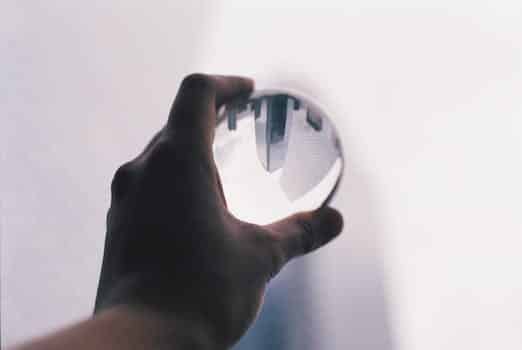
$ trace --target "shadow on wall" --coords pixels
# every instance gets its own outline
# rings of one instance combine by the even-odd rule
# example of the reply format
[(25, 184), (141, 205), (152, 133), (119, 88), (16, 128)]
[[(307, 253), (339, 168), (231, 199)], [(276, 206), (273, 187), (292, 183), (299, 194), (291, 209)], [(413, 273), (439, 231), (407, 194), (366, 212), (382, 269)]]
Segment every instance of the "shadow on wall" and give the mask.
[(339, 194), (337, 203), (345, 215), (348, 226), (344, 236), (339, 245), (332, 247), (332, 256), (326, 257), (334, 261), (330, 265), (336, 276), (330, 276), (330, 299), (327, 309), (332, 315), (328, 320), (332, 323), (333, 330), (325, 334), (327, 345), (323, 348), (336, 349), (382, 350), (391, 350), (396, 348), (393, 336), (394, 329), (390, 322), (390, 314), (389, 295), (385, 285), (385, 276), (380, 248), (382, 231), (379, 217), (376, 210), (378, 206), (374, 201), (374, 197), (365, 175), (356, 169), (352, 169), (351, 173), (347, 174), (345, 181), (345, 190)]
[[(347, 154), (345, 177), (333, 205), (342, 211), (346, 221), (344, 234), (331, 245), (312, 255), (292, 261), (269, 285), (264, 306), (256, 322), (236, 346), (234, 350), (271, 349), (347, 349), (370, 350), (390, 350), (395, 349), (389, 313), (388, 297), (385, 289), (384, 276), (380, 246), (382, 231), (381, 222), (369, 180), (364, 172), (364, 165), (357, 161), (356, 147), (351, 144), (357, 142), (342, 127), (343, 120), (335, 119)], [(282, 80), (280, 73), (274, 86), (291, 88), (311, 96), (321, 97), (311, 88), (314, 84), (303, 85), (302, 81)]]
[[(347, 349), (370, 350), (394, 350), (388, 306), (381, 261), (378, 255), (376, 216), (371, 211), (371, 198), (361, 175), (352, 173), (346, 179), (345, 195), (339, 194), (338, 206), (343, 212), (349, 224), (343, 238), (338, 239), (327, 253), (332, 255), (328, 257), (323, 253), (318, 253), (313, 256), (298, 259), (286, 266), (278, 277), (269, 286), (263, 309), (254, 325), (234, 348), (235, 350), (270, 349)], [(312, 264), (320, 263), (319, 259), (328, 259), (333, 261), (331, 269), (314, 273)], [(329, 300), (322, 300), (325, 296)]]
[(266, 294), (264, 304), (259, 316), (254, 324), (233, 349), (237, 350), (268, 349), (317, 349), (317, 335), (309, 331), (314, 329), (316, 324), (310, 307), (308, 307), (313, 300), (308, 287), (307, 260), (299, 259), (286, 266), (282, 271), (271, 283)]

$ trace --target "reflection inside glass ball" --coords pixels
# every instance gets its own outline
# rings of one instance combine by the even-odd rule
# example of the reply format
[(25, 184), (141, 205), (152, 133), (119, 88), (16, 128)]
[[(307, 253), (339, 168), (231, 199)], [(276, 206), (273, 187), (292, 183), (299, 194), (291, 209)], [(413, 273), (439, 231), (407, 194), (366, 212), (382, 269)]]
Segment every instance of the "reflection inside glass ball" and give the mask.
[(333, 125), (321, 109), (305, 98), (282, 91), (259, 91), (246, 98), (231, 102), (219, 113), (214, 140), (214, 157), (221, 179), (228, 207), (231, 213), (242, 220), (259, 224), (264, 224), (272, 222), (299, 211), (315, 209), (329, 201), (341, 177), (343, 165), (342, 152), (337, 134)]

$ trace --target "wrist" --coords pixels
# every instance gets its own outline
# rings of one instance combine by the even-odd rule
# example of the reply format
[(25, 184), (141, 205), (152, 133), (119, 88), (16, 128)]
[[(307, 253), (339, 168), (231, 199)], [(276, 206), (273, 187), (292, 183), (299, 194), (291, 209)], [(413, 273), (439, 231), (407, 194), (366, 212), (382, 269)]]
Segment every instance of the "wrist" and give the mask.
[(190, 349), (205, 350), (224, 349), (225, 347), (218, 344), (215, 338), (206, 326), (198, 322), (181, 318), (174, 315), (164, 316), (157, 312), (141, 307), (122, 305), (118, 305), (106, 309), (97, 314), (95, 317), (99, 322), (114, 330), (113, 334), (123, 337), (127, 336), (132, 339), (137, 343), (146, 345), (144, 348), (150, 348), (163, 350)]

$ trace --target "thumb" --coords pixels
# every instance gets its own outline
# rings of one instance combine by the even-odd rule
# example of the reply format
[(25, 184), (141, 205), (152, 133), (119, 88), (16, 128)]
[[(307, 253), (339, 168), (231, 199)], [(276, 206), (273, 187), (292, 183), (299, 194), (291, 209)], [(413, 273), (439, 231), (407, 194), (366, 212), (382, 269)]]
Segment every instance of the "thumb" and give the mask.
[(283, 264), (295, 257), (309, 253), (321, 247), (329, 242), (341, 233), (343, 225), (343, 219), (341, 214), (335, 209), (328, 207), (322, 207), (313, 211), (298, 213), (266, 226), (270, 234), (274, 235), (274, 241), (279, 246), (275, 248), (283, 254)]

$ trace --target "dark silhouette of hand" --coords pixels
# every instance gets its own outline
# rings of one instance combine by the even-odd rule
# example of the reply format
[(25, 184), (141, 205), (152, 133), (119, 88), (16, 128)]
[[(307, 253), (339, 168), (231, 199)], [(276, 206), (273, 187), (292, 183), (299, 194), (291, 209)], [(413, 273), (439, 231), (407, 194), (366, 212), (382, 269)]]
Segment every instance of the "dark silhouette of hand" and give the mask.
[(327, 243), (341, 232), (343, 218), (336, 210), (326, 207), (310, 212), (303, 212), (266, 226), (260, 226), (240, 221), (229, 213), (213, 158), (212, 146), (217, 109), (225, 102), (236, 96), (249, 94), (253, 87), (252, 81), (244, 78), (193, 74), (184, 79), (172, 107), (166, 126), (159, 131), (140, 155), (117, 170), (111, 186), (112, 197), (107, 219), (107, 231), (103, 263), (96, 302), (95, 313), (121, 304), (143, 313), (156, 315), (167, 322), (174, 319), (200, 328), (194, 333), (203, 335), (217, 347), (227, 347), (236, 342), (253, 321), (261, 306), (266, 284), (291, 258), (310, 252)]

